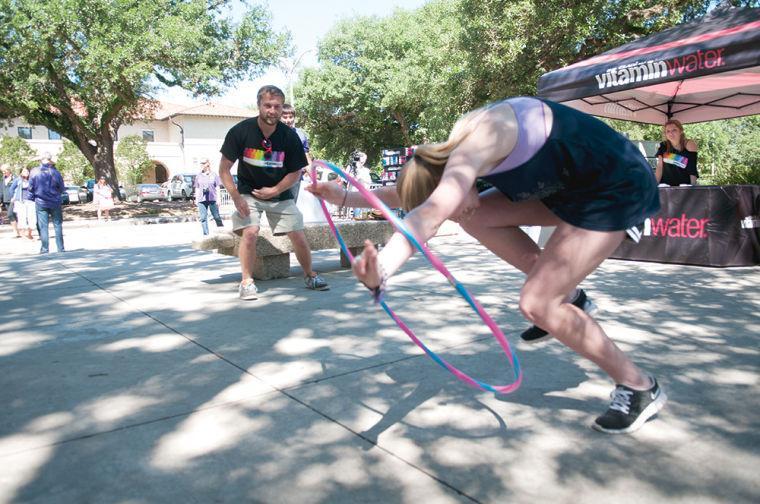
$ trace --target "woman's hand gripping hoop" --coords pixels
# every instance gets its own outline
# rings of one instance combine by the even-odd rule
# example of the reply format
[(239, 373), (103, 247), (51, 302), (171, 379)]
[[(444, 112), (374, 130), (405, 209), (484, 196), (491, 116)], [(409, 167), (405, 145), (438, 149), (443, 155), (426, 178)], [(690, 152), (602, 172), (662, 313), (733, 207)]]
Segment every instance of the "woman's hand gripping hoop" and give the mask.
[[(514, 372), (515, 381), (507, 385), (492, 385), (473, 378), (458, 369), (439, 356), (420, 341), (409, 327), (393, 312), (379, 295), (375, 294), (376, 299), (386, 312), (409, 337), (416, 344), (437, 363), (446, 369), (463, 382), (475, 388), (502, 394), (507, 394), (518, 389), (522, 380), (522, 373), (517, 356), (513, 353), (509, 344), (503, 333), (474, 297), (466, 289), (448, 270), (442, 262), (429, 250), (427, 246), (418, 242), (405, 225), (386, 205), (354, 178), (332, 163), (316, 159), (311, 166), (312, 181), (316, 186), (316, 165), (322, 166), (332, 171), (354, 186), (373, 207), (381, 212), (394, 228), (405, 236), (409, 242), (423, 254), (433, 267), (443, 274), (450, 283), (468, 303), (489, 328), (510, 361)], [(354, 258), (336, 227), (324, 202), (320, 198), (320, 204), (327, 221), (343, 252), (353, 264)]]

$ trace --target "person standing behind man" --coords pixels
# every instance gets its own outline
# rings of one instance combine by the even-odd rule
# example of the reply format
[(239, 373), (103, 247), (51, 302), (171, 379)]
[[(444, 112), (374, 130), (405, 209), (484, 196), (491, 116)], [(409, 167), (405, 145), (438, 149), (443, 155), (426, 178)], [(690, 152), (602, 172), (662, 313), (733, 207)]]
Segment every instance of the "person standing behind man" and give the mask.
[[(291, 188), (299, 179), (302, 171), (308, 164), (301, 141), (295, 131), (280, 122), (285, 97), (283, 92), (275, 86), (268, 85), (261, 88), (257, 94), (258, 116), (242, 121), (231, 128), (226, 135), (221, 151), (219, 170), (220, 177), (237, 209), (232, 216), (233, 232), (241, 236), (238, 254), (240, 259), (242, 279), (239, 288), (239, 297), (244, 300), (256, 299), (258, 292), (252, 277), (256, 259), (256, 245), (261, 215), (265, 213), (274, 235), (287, 234), (293, 245), (297, 259), (305, 274), (306, 287), (313, 290), (326, 290), (328, 285), (312, 268), (311, 252), (303, 230), (303, 218), (293, 199)], [(236, 187), (230, 171), (236, 160), (238, 181)]]
[(41, 242), (40, 254), (45, 254), (49, 252), (49, 221), (52, 217), (56, 238), (57, 252), (65, 252), (62, 227), (62, 208), (61, 195), (65, 188), (63, 178), (52, 162), (52, 156), (46, 152), (42, 157), (42, 163), (33, 173), (30, 179), (29, 189), (36, 206), (37, 221)]
[(201, 158), (201, 172), (196, 176), (194, 184), (194, 191), (196, 203), (199, 213), (199, 217), (202, 227), (203, 235), (209, 235), (208, 220), (208, 213), (210, 211), (218, 228), (223, 228), (223, 222), (218, 209), (217, 200), (217, 194), (221, 181), (218, 175), (211, 173), (210, 162), (207, 158)]
[[(296, 118), (296, 111), (293, 105), (287, 103), (283, 105), (281, 120), (284, 123), (295, 131), (300, 139), (309, 165), (312, 163), (312, 158), (310, 154), (310, 143), (307, 135), (305, 131), (295, 126)], [(300, 184), (303, 177), (303, 172), (298, 181), (291, 189), (294, 198), (294, 202), (297, 202), (300, 190)]]

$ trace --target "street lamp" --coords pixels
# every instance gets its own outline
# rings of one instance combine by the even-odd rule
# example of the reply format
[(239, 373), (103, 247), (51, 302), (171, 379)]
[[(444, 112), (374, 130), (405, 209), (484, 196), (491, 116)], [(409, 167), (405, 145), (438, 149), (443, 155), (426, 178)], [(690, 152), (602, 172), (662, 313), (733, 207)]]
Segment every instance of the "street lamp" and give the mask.
[(308, 53), (317, 51), (317, 48), (310, 48), (301, 52), (295, 59), (292, 65), (288, 67), (287, 74), (288, 92), (290, 99), (290, 104), (295, 107), (295, 99), (293, 91), (293, 75), (299, 64), (302, 58)]

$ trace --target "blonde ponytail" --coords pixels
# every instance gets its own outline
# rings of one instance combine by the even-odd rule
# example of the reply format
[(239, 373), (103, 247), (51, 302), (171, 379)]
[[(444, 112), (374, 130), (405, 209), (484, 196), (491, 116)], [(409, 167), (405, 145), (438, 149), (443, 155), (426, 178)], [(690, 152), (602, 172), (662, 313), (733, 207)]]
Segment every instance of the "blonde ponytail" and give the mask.
[(399, 175), (397, 182), (397, 191), (401, 201), (403, 209), (408, 212), (423, 203), (435, 189), (440, 181), (444, 170), (452, 151), (473, 132), (482, 119), (482, 115), (486, 113), (491, 105), (470, 112), (461, 117), (454, 125), (447, 141), (439, 143), (421, 145), (416, 148), (413, 156), (404, 166)]

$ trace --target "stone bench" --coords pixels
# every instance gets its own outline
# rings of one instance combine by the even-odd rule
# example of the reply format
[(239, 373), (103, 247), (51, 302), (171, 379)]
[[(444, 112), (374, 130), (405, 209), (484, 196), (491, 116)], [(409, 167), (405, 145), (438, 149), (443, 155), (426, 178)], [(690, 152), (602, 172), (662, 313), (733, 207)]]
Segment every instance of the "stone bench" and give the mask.
[[(260, 227), (256, 247), (257, 256), (254, 272), (254, 278), (260, 280), (290, 277), (290, 253), (294, 251), (291, 242), (287, 236), (274, 236), (268, 227)], [(346, 245), (354, 256), (363, 251), (364, 241), (368, 239), (376, 245), (385, 245), (395, 231), (388, 221), (368, 221), (351, 221), (337, 222), (336, 226), (340, 232)], [(228, 230), (192, 242), (192, 248), (198, 250), (215, 250), (220, 254), (238, 256), (240, 237)], [(327, 224), (306, 224), (304, 231), (311, 250), (339, 249), (340, 247)], [(350, 268), (350, 262), (341, 249), (340, 254), (340, 263), (342, 268)]]

